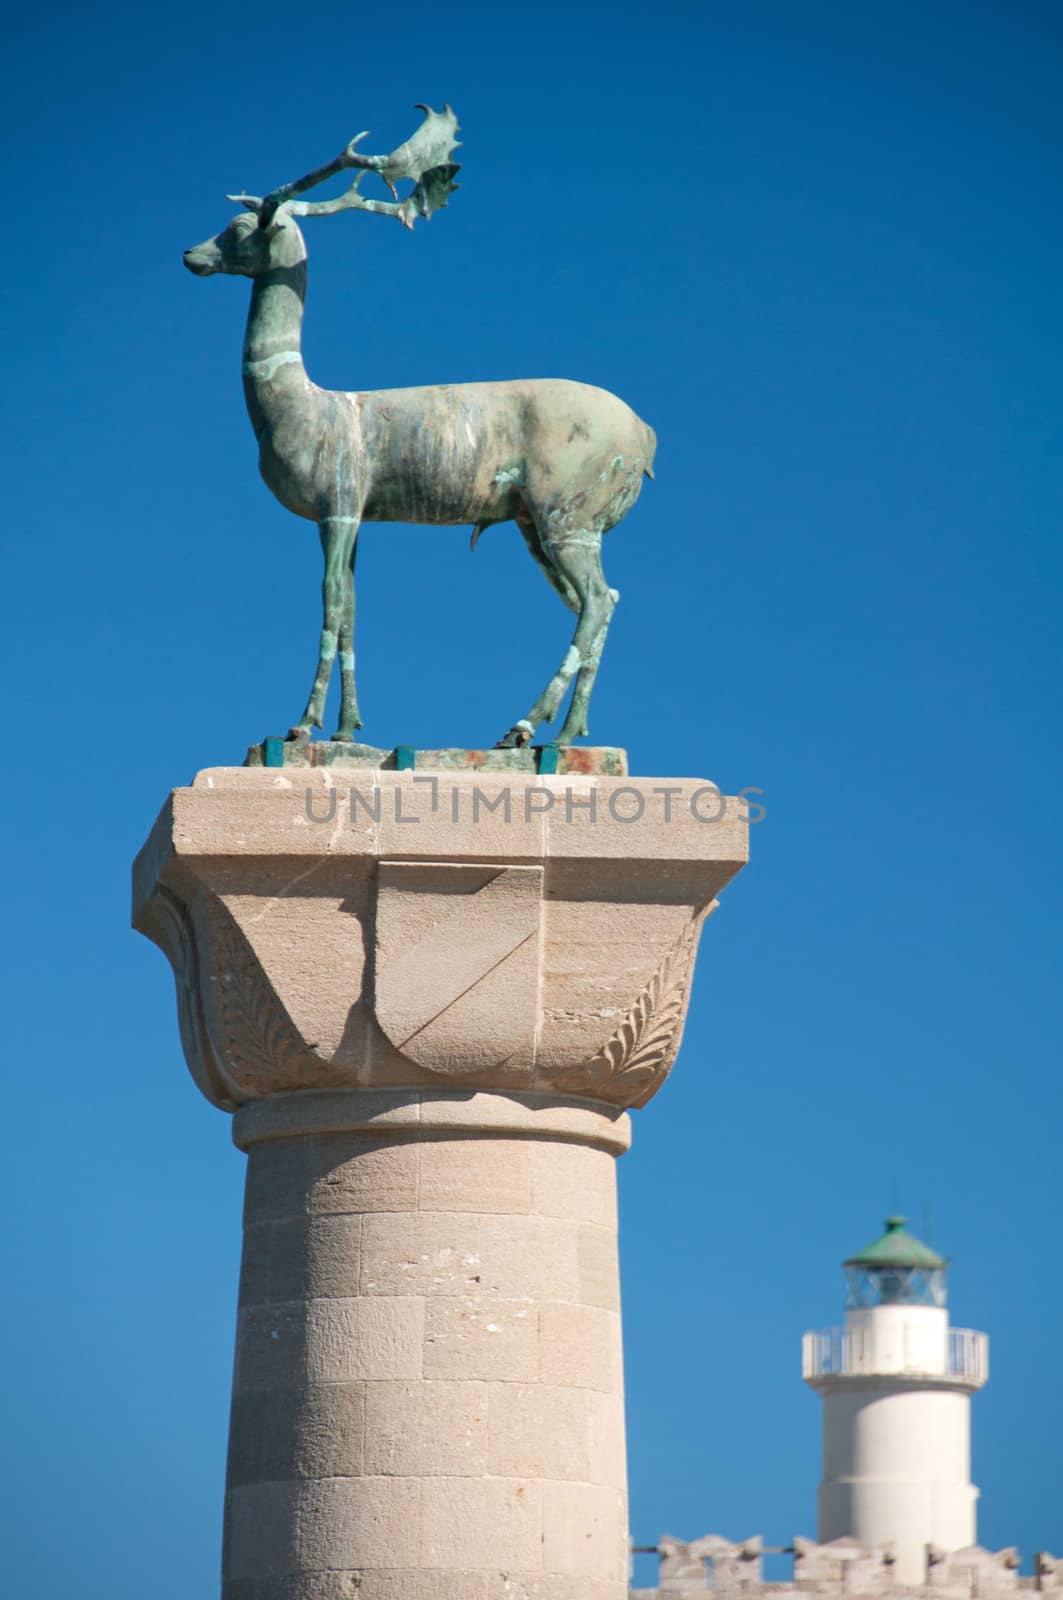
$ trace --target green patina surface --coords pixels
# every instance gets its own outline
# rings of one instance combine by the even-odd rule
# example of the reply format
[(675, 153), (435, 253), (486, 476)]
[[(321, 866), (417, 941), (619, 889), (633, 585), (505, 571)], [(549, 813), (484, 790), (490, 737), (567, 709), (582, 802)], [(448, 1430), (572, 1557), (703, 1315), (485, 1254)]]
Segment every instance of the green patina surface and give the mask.
[[(570, 689), (571, 699), (555, 742), (562, 747), (587, 734), (588, 705), (616, 601), (601, 568), (602, 536), (629, 511), (651, 471), (656, 443), (654, 431), (614, 394), (568, 379), (527, 379), (369, 391), (330, 391), (313, 384), (303, 366), (301, 342), (306, 289), (306, 245), (297, 221), (355, 211), (392, 217), (408, 228), (443, 208), (456, 187), (457, 117), (448, 105), (440, 113), (423, 106), (424, 121), (414, 135), (387, 155), (362, 155), (359, 135), (333, 160), (267, 194), (229, 196), (244, 208), (220, 233), (184, 253), (185, 266), (196, 275), (231, 274), (253, 280), (242, 363), (245, 399), (258, 444), (261, 475), (282, 506), (318, 526), (324, 560), (323, 619), (310, 695), (289, 736), (296, 741), (321, 726), (330, 678), (338, 667), (341, 693), (337, 740), (350, 741), (362, 726), (355, 685), (354, 564), (362, 523), (406, 523), (473, 527), (473, 541), (491, 525), (513, 521), (547, 581), (577, 619), (571, 644), (540, 694), (500, 739), (503, 747), (529, 747), (538, 727), (554, 722)], [(333, 176), (352, 171), (350, 187), (335, 198), (310, 202), (300, 197)], [(376, 200), (360, 193), (369, 177), (384, 181), (393, 198)], [(414, 185), (406, 198), (398, 198), (397, 183)]]
[(605, 776), (624, 777), (628, 775), (627, 751), (613, 747), (579, 747), (552, 745), (478, 749), (452, 748), (419, 751), (403, 745), (389, 750), (347, 741), (284, 740), (273, 737), (249, 748), (244, 765), (254, 767), (270, 766), (302, 770), (326, 767), (335, 770), (411, 770), (419, 772), (474, 772)]
[(842, 1264), (846, 1267), (888, 1268), (919, 1268), (930, 1270), (944, 1268), (948, 1261), (905, 1230), (907, 1218), (900, 1216), (892, 1216), (886, 1219), (886, 1232), (860, 1252), (850, 1257)]

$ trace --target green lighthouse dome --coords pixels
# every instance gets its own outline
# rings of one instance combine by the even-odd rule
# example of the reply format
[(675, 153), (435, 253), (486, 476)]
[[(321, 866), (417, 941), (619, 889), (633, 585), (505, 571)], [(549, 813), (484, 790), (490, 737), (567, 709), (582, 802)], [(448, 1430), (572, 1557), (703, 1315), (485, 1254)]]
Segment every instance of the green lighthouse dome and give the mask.
[(859, 1252), (847, 1258), (843, 1264), (847, 1280), (847, 1309), (858, 1309), (887, 1304), (924, 1305), (942, 1307), (946, 1304), (945, 1274), (948, 1264), (947, 1260), (906, 1230), (907, 1218), (899, 1214), (886, 1218), (886, 1232)]

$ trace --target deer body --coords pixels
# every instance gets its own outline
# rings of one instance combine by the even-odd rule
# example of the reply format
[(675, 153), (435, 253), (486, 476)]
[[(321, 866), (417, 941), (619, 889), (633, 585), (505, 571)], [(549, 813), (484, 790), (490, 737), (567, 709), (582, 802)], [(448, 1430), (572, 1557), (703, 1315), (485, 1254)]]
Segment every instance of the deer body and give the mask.
[[(341, 704), (338, 738), (350, 739), (360, 724), (354, 682), (353, 631), (354, 609), (353, 569), (358, 529), (365, 520), (444, 525), (474, 524), (473, 540), (492, 523), (514, 520), (553, 587), (579, 618), (571, 647), (531, 711), (504, 736), (502, 744), (525, 744), (540, 723), (552, 720), (573, 677), (577, 683), (559, 743), (586, 731), (586, 709), (615, 600), (600, 569), (600, 538), (635, 503), (644, 475), (651, 475), (655, 435), (619, 398), (598, 388), (562, 379), (520, 380), (359, 392), (325, 391), (309, 380), (301, 357), (301, 330), (306, 288), (306, 245), (289, 206), (267, 201), (234, 218), (222, 234), (185, 254), (185, 264), (199, 276), (226, 271), (254, 279), (243, 356), (244, 397), (259, 444), (261, 475), (278, 500), (293, 513), (318, 524), (325, 559), (324, 620), (312, 693), (293, 737), (320, 726), (333, 659), (340, 656)], [(391, 209), (385, 203), (361, 202), (366, 208)], [(357, 158), (360, 163), (395, 158)]]

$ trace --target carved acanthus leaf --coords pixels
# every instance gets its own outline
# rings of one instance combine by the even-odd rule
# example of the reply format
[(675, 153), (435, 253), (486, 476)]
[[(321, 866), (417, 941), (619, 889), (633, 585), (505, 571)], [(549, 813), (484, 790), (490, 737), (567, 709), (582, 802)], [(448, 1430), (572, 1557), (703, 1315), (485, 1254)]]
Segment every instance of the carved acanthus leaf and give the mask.
[(203, 975), (211, 985), (217, 1044), (232, 1076), (242, 1088), (255, 1093), (310, 1087), (320, 1075), (321, 1063), (310, 1052), (263, 971), (259, 959), (229, 912), (219, 900), (211, 900), (205, 909), (211, 955)]
[(686, 927), (676, 945), (667, 953), (609, 1040), (593, 1057), (550, 1081), (552, 1086), (574, 1094), (603, 1099), (627, 1107), (636, 1107), (649, 1099), (667, 1073), (678, 1051), (697, 937), (702, 919), (698, 916)]
[(203, 971), (193, 918), (186, 904), (164, 884), (160, 883), (142, 908), (136, 925), (164, 951), (170, 963), (175, 981), (179, 1027), (185, 1057), (193, 1077), (208, 1099), (226, 1109), (233, 1109), (235, 1087), (226, 1074), (213, 1046), (203, 1015), (201, 984)]

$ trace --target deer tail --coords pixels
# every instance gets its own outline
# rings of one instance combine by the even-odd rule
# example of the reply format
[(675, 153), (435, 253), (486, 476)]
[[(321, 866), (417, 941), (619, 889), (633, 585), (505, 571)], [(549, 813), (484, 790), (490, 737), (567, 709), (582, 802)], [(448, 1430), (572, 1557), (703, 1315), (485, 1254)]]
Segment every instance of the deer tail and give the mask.
[(653, 463), (657, 442), (656, 434), (650, 426), (643, 422), (644, 436), (644, 447), (646, 458), (646, 464), (644, 468), (644, 475), (650, 479), (654, 479)]

